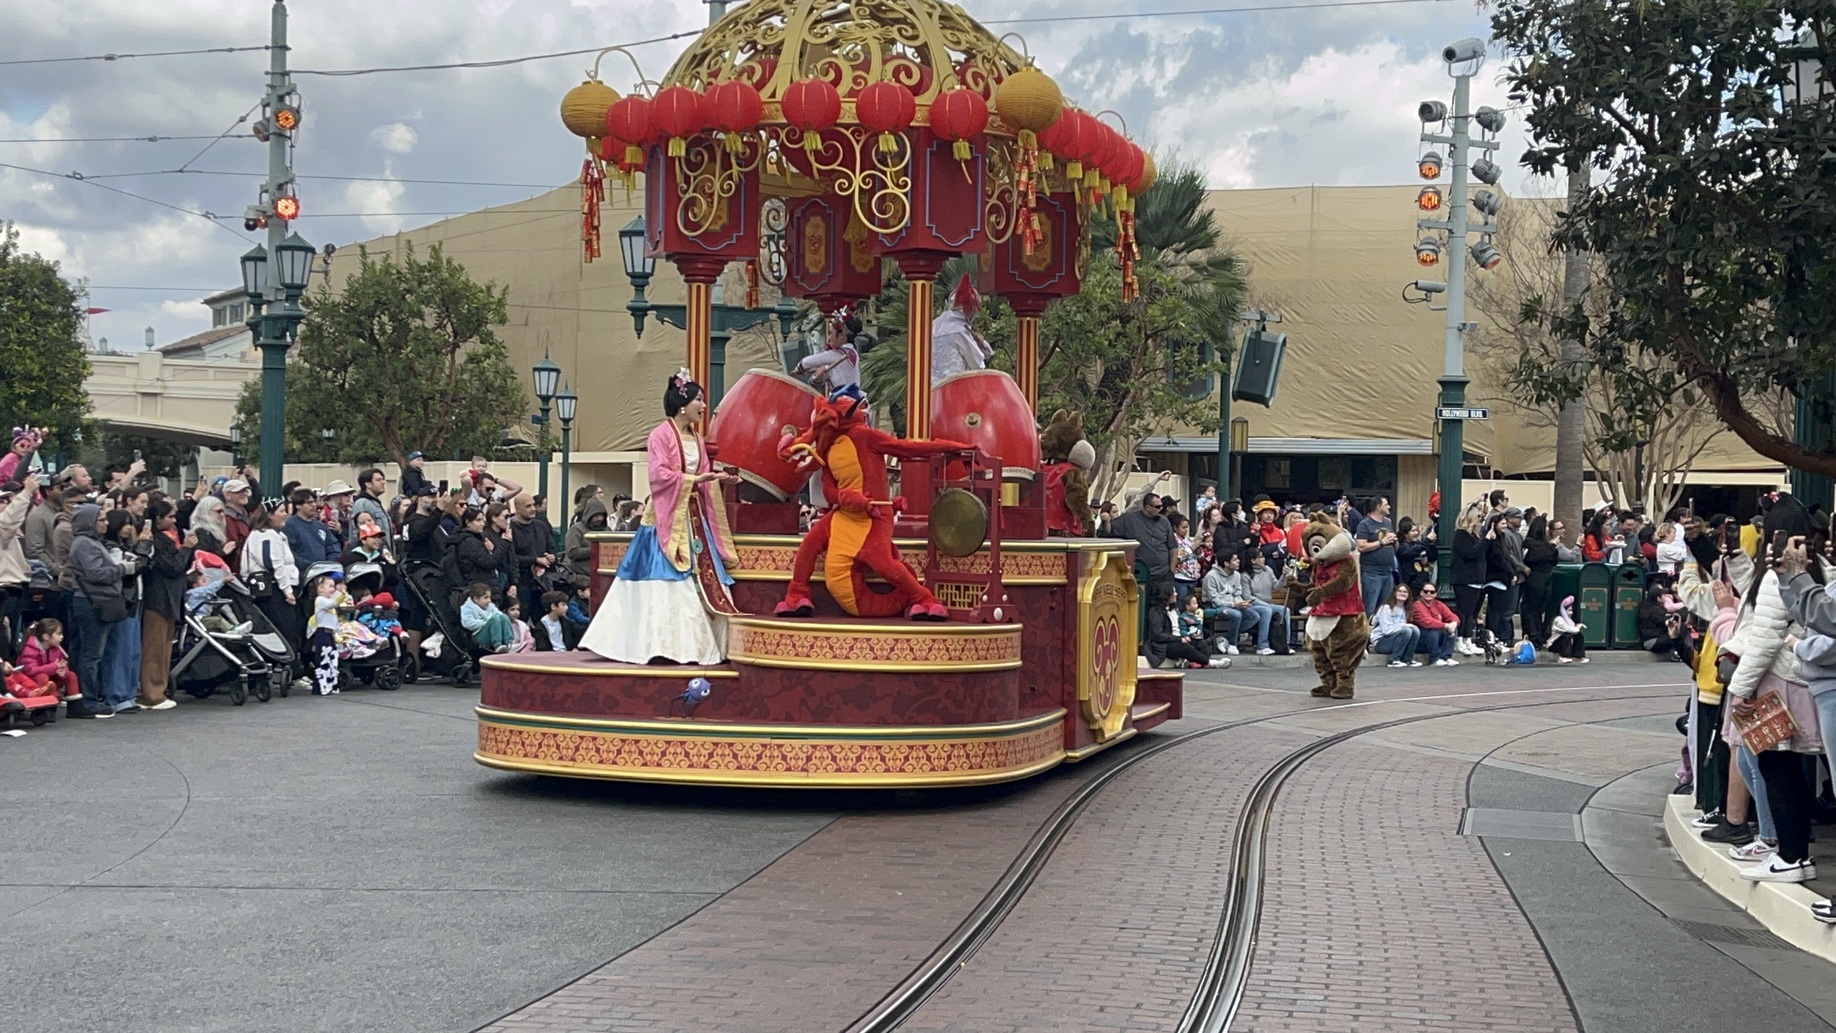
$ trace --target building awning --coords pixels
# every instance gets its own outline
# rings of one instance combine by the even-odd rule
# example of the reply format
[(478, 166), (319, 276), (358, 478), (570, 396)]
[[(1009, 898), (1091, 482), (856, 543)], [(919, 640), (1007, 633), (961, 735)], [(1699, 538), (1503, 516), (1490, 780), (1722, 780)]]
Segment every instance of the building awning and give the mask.
[[(1248, 441), (1250, 454), (1282, 455), (1435, 455), (1432, 439), (1366, 439), (1344, 438), (1252, 437)], [(1211, 436), (1166, 436), (1146, 439), (1137, 447), (1140, 452), (1190, 452), (1215, 453), (1218, 449), (1218, 438)]]

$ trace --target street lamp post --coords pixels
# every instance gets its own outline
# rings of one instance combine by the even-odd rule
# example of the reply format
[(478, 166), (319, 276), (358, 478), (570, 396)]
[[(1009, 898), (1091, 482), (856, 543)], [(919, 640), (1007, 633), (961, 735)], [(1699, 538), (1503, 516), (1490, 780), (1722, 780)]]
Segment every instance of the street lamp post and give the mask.
[[(1441, 101), (1425, 101), (1417, 109), (1423, 125), (1450, 123), (1450, 133), (1422, 132), (1420, 139), (1432, 147), (1447, 147), (1446, 162), (1439, 150), (1427, 150), (1417, 162), (1422, 179), (1438, 180), (1445, 165), (1452, 168), (1451, 186), (1444, 198), (1437, 187), (1423, 190), (1416, 202), (1423, 213), (1439, 213), (1445, 206), (1445, 217), (1417, 219), (1419, 230), (1446, 233), (1445, 245), (1432, 236), (1423, 236), (1414, 247), (1418, 263), (1430, 268), (1439, 264), (1444, 252), (1447, 265), (1446, 282), (1417, 281), (1412, 285), (1422, 296), (1406, 300), (1428, 303), (1431, 310), (1445, 311), (1444, 364), (1438, 408), (1438, 484), (1443, 502), (1437, 526), (1439, 579), (1444, 586), (1451, 575), (1453, 542), (1462, 505), (1463, 421), (1469, 413), (1465, 406), (1464, 333), (1477, 327), (1465, 320), (1465, 295), (1468, 258), (1485, 270), (1495, 267), (1501, 260), (1490, 238), (1498, 229), (1492, 217), (1498, 209), (1497, 196), (1482, 190), (1468, 202), (1469, 175), (1488, 185), (1496, 184), (1501, 170), (1488, 158), (1472, 159), (1472, 151), (1493, 152), (1500, 146), (1495, 137), (1505, 122), (1502, 113), (1489, 107), (1471, 110), (1471, 83), (1485, 58), (1485, 41), (1471, 37), (1445, 47), (1442, 56), (1454, 83), (1452, 110)], [(1447, 304), (1438, 309), (1427, 299), (1444, 290)], [(1468, 234), (1481, 233), (1480, 242), (1469, 249)], [(1476, 140), (1471, 132), (1475, 121), (1482, 131)], [(1479, 211), (1478, 221), (1471, 218), (1469, 210)]]
[[(1230, 420), (1230, 482), (1240, 494), (1243, 489), (1242, 462), (1249, 449), (1249, 420), (1241, 415)], [(1219, 498), (1220, 502), (1224, 501), (1226, 496), (1221, 492)]]
[[(1825, 451), (1836, 446), (1831, 424), (1836, 414), (1836, 373), (1824, 373), (1798, 388), (1794, 405), (1793, 442), (1813, 451)], [(1800, 30), (1791, 47), (1781, 48), (1780, 55), (1793, 63), (1787, 85), (1783, 86), (1785, 106), (1820, 105), (1829, 102), (1836, 91), (1826, 76), (1821, 53), (1814, 32), (1807, 28)], [(1827, 513), (1836, 499), (1836, 481), (1822, 475), (1793, 469), (1789, 471), (1792, 494), (1807, 506), (1820, 502)]]
[(531, 418), (538, 428), (537, 449), (540, 459), (537, 493), (546, 499), (548, 488), (550, 449), (548, 441), (548, 425), (551, 406), (557, 391), (561, 370), (545, 352), (544, 358), (533, 369), (534, 390), (539, 404), (539, 414)]
[[(726, 346), (734, 334), (764, 325), (774, 318), (778, 321), (781, 338), (789, 338), (796, 315), (796, 305), (785, 298), (769, 309), (753, 309), (725, 304), (722, 286), (718, 282), (713, 285), (710, 342), (710, 383), (706, 385), (710, 408), (717, 407), (724, 393), (724, 363)], [(625, 308), (632, 314), (636, 335), (641, 338), (647, 317), (654, 317), (661, 323), (679, 329), (687, 329), (687, 306), (652, 303), (646, 296), (648, 286), (655, 273), (656, 260), (647, 254), (645, 239), (646, 228), (643, 216), (639, 216), (619, 231), (621, 257), (634, 294)]]
[(249, 297), (252, 315), (247, 320), (262, 354), (262, 388), (260, 462), (260, 481), (266, 487), (282, 483), (285, 437), (285, 381), (286, 355), (305, 313), (298, 303), (309, 277), (314, 248), (295, 232), (284, 239), (272, 250), (258, 246), (244, 255), (240, 261), (245, 292)]
[(241, 466), (242, 461), (240, 449), (242, 439), (242, 430), (239, 423), (231, 423), (228, 435), (231, 446), (232, 468)]
[(554, 398), (556, 413), (561, 423), (561, 458), (560, 483), (564, 520), (571, 517), (572, 507), (570, 492), (571, 427), (576, 414), (578, 399), (570, 387), (564, 386), (561, 392)]

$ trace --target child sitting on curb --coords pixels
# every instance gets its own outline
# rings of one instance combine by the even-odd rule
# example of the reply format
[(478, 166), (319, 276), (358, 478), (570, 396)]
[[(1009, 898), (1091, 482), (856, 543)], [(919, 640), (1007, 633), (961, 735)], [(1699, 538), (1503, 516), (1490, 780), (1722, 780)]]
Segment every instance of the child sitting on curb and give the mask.
[(472, 636), (479, 648), (498, 653), (506, 652), (515, 637), (508, 617), (492, 603), (490, 586), (478, 581), (469, 586), (460, 612), (461, 624)]

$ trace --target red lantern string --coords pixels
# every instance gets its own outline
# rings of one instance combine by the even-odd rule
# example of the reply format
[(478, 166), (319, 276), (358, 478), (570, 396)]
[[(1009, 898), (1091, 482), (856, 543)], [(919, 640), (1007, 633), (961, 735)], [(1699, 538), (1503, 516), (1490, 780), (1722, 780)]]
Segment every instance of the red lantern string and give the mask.
[(583, 164), (581, 175), (582, 197), (582, 223), (583, 261), (589, 264), (601, 255), (601, 204), (605, 198), (605, 180), (598, 161), (590, 156)]

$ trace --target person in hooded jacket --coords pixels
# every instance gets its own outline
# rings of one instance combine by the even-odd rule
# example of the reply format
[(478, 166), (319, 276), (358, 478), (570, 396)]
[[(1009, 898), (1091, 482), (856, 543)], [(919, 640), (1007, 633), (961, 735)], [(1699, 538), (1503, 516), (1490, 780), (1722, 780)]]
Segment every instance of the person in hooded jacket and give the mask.
[(99, 505), (84, 502), (72, 511), (70, 527), (72, 536), (65, 572), (72, 586), (68, 605), (74, 632), (74, 664), (84, 698), (67, 704), (67, 716), (73, 718), (109, 717), (134, 708), (131, 695), (118, 707), (105, 698), (101, 665), (115, 630), (123, 617), (122, 568), (106, 551), (101, 537), (106, 527)]
[(570, 525), (566, 533), (564, 562), (571, 582), (576, 585), (591, 583), (593, 550), (586, 536), (590, 533), (606, 531), (609, 519), (609, 512), (603, 500), (596, 497), (589, 497), (582, 506), (581, 519)]
[[(160, 497), (150, 503), (147, 516), (152, 554), (142, 573), (141, 597), (141, 628), (142, 646), (137, 705), (143, 709), (164, 710), (173, 708), (177, 703), (168, 696), (174, 631), (181, 617), (187, 572), (191, 568), (196, 538), (188, 535), (181, 543), (177, 530), (176, 506), (172, 500)], [(266, 512), (262, 510), (258, 519), (266, 529)]]
[(152, 558), (151, 525), (141, 528), (126, 510), (112, 510), (105, 514), (106, 528), (102, 540), (107, 553), (122, 569), (122, 594), (126, 615), (112, 635), (101, 665), (105, 699), (113, 706), (119, 703), (133, 705), (140, 690), (140, 672), (142, 665), (142, 628), (141, 623), (142, 571)]

